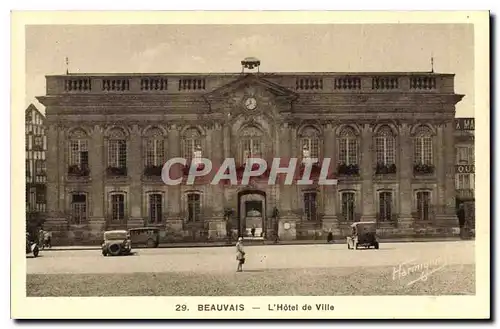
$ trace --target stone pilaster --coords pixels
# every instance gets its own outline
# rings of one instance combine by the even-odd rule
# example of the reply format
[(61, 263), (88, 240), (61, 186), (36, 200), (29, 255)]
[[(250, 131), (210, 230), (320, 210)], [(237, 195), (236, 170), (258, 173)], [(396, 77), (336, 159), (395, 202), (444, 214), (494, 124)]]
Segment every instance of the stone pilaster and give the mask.
[(142, 149), (141, 150), (142, 143), (142, 139), (140, 127), (137, 125), (133, 125), (131, 129), (130, 134), (127, 158), (127, 171), (130, 178), (130, 195), (129, 199), (130, 215), (126, 226), (135, 227), (139, 225), (142, 226), (144, 221), (142, 214), (142, 182), (141, 182), (143, 166)]
[(105, 230), (106, 225), (105, 214), (105, 205), (104, 184), (106, 178), (105, 175), (104, 138), (104, 128), (98, 125), (95, 125), (92, 130), (90, 138), (91, 138), (89, 148), (89, 158), (91, 181), (91, 188), (92, 212), (92, 216), (89, 220), (89, 227), (91, 232), (95, 232), (95, 235)]
[[(323, 185), (324, 197), (324, 215), (322, 225), (322, 229), (327, 233), (330, 229), (334, 235), (340, 234), (338, 224), (338, 220), (336, 212), (336, 203), (337, 185)], [(323, 158), (330, 158), (330, 163), (329, 172), (335, 171), (336, 162), (336, 143), (334, 130), (332, 124), (328, 123), (325, 127), (324, 133)]]
[[(61, 127), (55, 124), (50, 124), (47, 130), (47, 151), (46, 155), (47, 179), (46, 185), (47, 191), (47, 217), (43, 228), (53, 233), (53, 243), (55, 244), (67, 240), (68, 220), (64, 215), (64, 182), (65, 172), (61, 172), (65, 163), (64, 154), (64, 147), (61, 148), (61, 143), (60, 138), (64, 136), (60, 134)], [(60, 208), (61, 200), (62, 200), (63, 209)]]
[[(299, 189), (294, 185), (285, 185), (284, 180), (279, 185), (280, 189), (279, 198), (279, 205), (278, 207), (280, 215), (278, 226), (278, 234), (281, 240), (295, 240), (297, 235), (296, 229), (296, 225), (299, 218), (297, 214), (292, 211), (295, 209), (302, 209), (302, 207), (298, 206), (301, 203)], [(280, 128), (276, 138), (280, 139), (277, 142), (279, 151), (279, 155), (283, 160), (281, 166), (288, 165), (288, 160), (292, 157), (297, 157), (297, 154), (294, 154), (294, 137), (296, 134), (296, 129), (288, 123), (284, 123)]]
[(66, 195), (65, 186), (65, 178), (67, 174), (68, 155), (67, 151), (68, 145), (66, 139), (66, 133), (65, 128), (60, 126), (58, 130), (58, 138), (57, 142), (58, 148), (58, 212), (62, 214), (66, 214), (66, 200), (65, 193)]
[(362, 181), (362, 221), (373, 221), (376, 217), (376, 212), (374, 203), (373, 178), (373, 134), (372, 129), (369, 124), (365, 124), (362, 129), (361, 144), (361, 158), (360, 173)]
[(208, 135), (207, 145), (211, 145), (210, 146), (206, 155), (212, 161), (213, 169), (212, 167), (213, 173), (210, 178), (206, 183), (211, 196), (210, 200), (211, 204), (209, 206), (212, 210), (211, 216), (208, 220), (208, 236), (209, 240), (218, 240), (226, 238), (226, 223), (224, 217), (224, 190), (221, 184), (211, 185), (210, 182), (218, 171), (224, 159), (223, 136), (222, 126), (217, 123), (216, 122), (208, 132), (207, 137)]
[[(289, 165), (288, 161), (292, 155), (292, 128), (286, 123), (281, 126), (276, 138), (279, 139), (277, 142), (280, 151), (279, 156), (282, 160), (281, 162), (281, 166)], [(281, 190), (280, 197), (280, 211), (285, 212), (285, 213), (291, 211), (293, 202), (297, 200), (296, 195), (294, 198), (294, 194), (295, 187), (291, 185), (284, 185), (284, 179), (282, 179), (280, 185)]]
[[(175, 185), (171, 186), (167, 186), (168, 203), (169, 213), (169, 220), (179, 220), (180, 218), (181, 207), (180, 202), (181, 202), (180, 191), (180, 185)], [(180, 139), (179, 127), (175, 125), (170, 125), (168, 132), (168, 158), (170, 159), (181, 156), (180, 147), (181, 140)], [(178, 172), (173, 175), (179, 174)]]
[(223, 146), (224, 158), (229, 158), (231, 155), (231, 136), (229, 123), (228, 122), (223, 125)]
[(58, 211), (59, 190), (58, 187), (59, 181), (58, 177), (60, 176), (59, 171), (59, 166), (58, 162), (63, 160), (58, 157), (59, 144), (58, 143), (58, 128), (56, 125), (50, 124), (47, 130), (47, 151), (46, 155), (47, 179), (46, 183), (47, 195), (47, 211), (49, 218), (58, 217), (57, 213)]
[(403, 123), (400, 127), (400, 143), (399, 166), (398, 170), (399, 174), (399, 184), (400, 192), (399, 199), (400, 211), (398, 220), (401, 227), (408, 227), (413, 224), (412, 211), (412, 204), (413, 196), (411, 183), (413, 178), (412, 156), (412, 143), (409, 124)]

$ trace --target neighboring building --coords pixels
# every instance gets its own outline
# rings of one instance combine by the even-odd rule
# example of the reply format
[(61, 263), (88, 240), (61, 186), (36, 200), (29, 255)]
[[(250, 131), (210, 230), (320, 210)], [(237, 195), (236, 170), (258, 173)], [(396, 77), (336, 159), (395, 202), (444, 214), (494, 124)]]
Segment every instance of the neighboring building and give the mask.
[(32, 104), (25, 110), (25, 145), (26, 157), (25, 161), (26, 171), (26, 214), (27, 230), (32, 233), (43, 224), (46, 208), (46, 158), (47, 144), (45, 126), (45, 116)]
[(464, 204), (467, 219), (474, 229), (475, 226), (475, 195), (474, 191), (475, 181), (475, 159), (474, 136), (475, 122), (474, 118), (456, 118), (455, 123), (456, 164), (455, 171), (457, 208), (459, 204)]
[[(381, 236), (450, 234), (458, 224), (455, 213), (455, 181), (453, 173), (455, 162), (454, 126), (455, 106), (464, 96), (454, 93), (454, 75), (425, 72), (381, 73), (242, 73), (231, 74), (71, 74), (46, 77), (47, 95), (37, 98), (45, 105), (48, 125), (48, 218), (46, 225), (59, 243), (100, 242), (103, 230), (149, 225), (165, 228), (163, 239), (176, 240), (186, 239), (209, 240), (224, 239), (227, 229), (234, 229), (245, 235), (253, 226), (257, 235), (272, 237), (277, 230), (282, 240), (319, 238), (331, 229), (337, 235), (346, 235), (353, 220), (377, 220)], [(338, 186), (269, 185), (263, 180), (256, 180), (249, 186), (211, 185), (207, 184), (167, 186), (161, 180), (161, 168), (167, 159), (179, 156), (191, 158), (199, 146), (203, 155), (220, 164), (224, 158), (235, 157), (239, 166), (247, 156), (261, 157), (270, 160), (274, 157), (301, 157), (304, 144), (313, 156), (332, 158), (331, 168), (337, 172)], [(235, 209), (232, 221), (226, 224), (224, 214), (229, 209)], [(274, 221), (275, 208), (279, 210), (279, 219)]]

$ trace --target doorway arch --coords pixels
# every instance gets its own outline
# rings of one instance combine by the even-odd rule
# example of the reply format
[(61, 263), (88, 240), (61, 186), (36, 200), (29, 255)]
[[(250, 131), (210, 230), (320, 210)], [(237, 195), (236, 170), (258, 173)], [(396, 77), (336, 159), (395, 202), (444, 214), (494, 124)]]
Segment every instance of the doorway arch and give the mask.
[(239, 191), (237, 197), (237, 207), (238, 229), (238, 236), (250, 238), (261, 238), (265, 235), (267, 207), (267, 201), (266, 192), (258, 189), (244, 189), (246, 190)]

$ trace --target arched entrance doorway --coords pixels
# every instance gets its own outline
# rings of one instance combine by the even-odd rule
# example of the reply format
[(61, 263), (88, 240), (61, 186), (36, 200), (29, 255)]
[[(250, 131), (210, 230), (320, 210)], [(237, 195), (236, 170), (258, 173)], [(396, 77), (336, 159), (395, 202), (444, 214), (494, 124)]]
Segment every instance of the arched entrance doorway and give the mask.
[(267, 206), (266, 197), (266, 193), (260, 190), (249, 189), (238, 192), (238, 206), (237, 210), (238, 222), (238, 235), (243, 237), (261, 239), (265, 234)]

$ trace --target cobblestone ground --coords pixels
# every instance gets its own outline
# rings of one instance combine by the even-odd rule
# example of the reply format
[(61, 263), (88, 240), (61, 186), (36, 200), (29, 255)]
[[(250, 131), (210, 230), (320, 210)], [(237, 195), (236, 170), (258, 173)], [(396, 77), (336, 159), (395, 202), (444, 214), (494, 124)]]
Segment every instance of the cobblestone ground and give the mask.
[(137, 249), (134, 255), (118, 257), (103, 257), (98, 250), (76, 251), (44, 251), (38, 259), (27, 258), (27, 296), (94, 296), (155, 295), (159, 296), (180, 295), (381, 295), (410, 294), (414, 295), (475, 294), (474, 241), (452, 242), (400, 243), (382, 244), (380, 250), (350, 250), (344, 245), (254, 246), (246, 248), (247, 258), (243, 273), (235, 273), (236, 264), (234, 247), (169, 249)]

